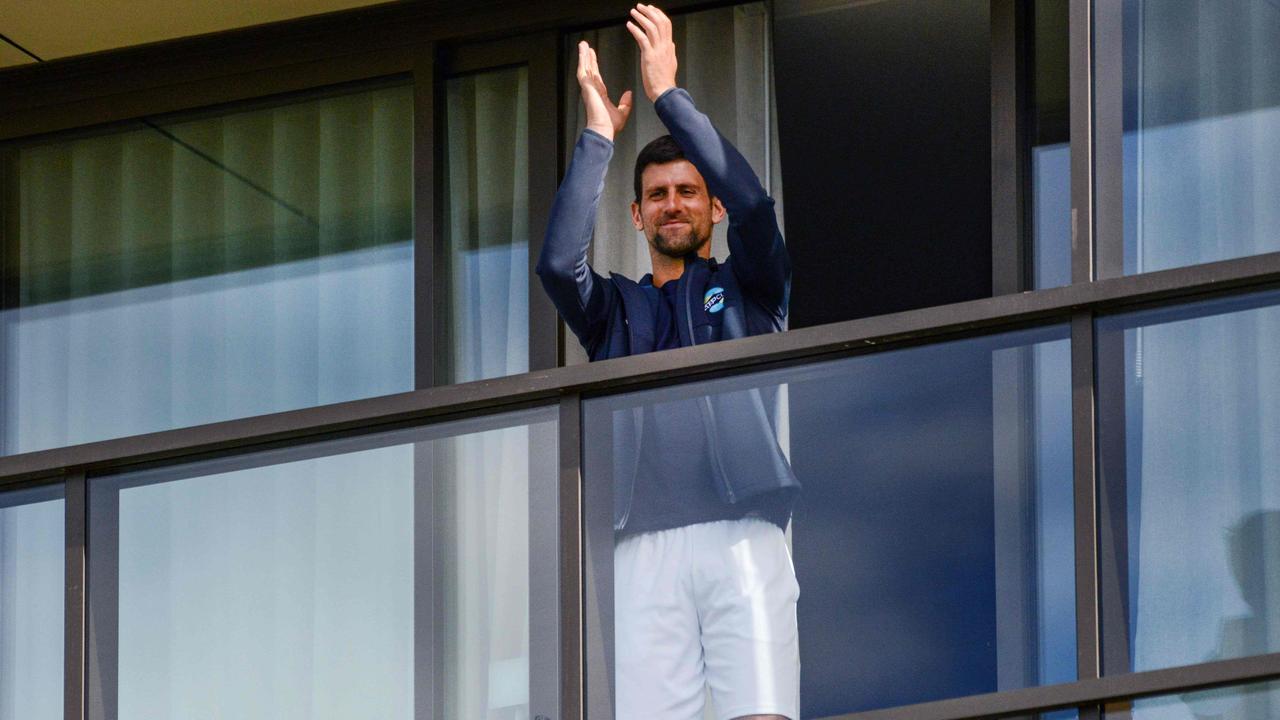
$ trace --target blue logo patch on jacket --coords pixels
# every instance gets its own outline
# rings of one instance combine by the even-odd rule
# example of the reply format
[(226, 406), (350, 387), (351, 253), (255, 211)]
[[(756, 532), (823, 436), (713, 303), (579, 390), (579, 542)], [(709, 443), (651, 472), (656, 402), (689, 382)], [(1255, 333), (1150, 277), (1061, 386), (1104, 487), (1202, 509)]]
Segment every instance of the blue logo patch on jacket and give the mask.
[(706, 291), (704, 298), (704, 310), (709, 313), (713, 313), (721, 311), (724, 306), (724, 289), (721, 287), (714, 287)]

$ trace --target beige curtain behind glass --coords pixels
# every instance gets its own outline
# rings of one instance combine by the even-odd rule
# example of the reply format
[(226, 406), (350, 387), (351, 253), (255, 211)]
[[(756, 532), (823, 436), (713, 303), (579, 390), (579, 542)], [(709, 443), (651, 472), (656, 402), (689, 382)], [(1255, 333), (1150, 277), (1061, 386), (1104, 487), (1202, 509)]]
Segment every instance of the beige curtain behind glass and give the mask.
[(445, 211), (450, 285), (446, 343), (440, 347), (446, 361), (443, 375), (451, 382), (462, 382), (525, 372), (528, 368), (528, 71), (523, 67), (452, 78), (447, 82), (447, 181)]
[(3, 396), (3, 451), (20, 452), (403, 391), (412, 388), (412, 301), (411, 280), (412, 200), (412, 92), (401, 86), (217, 116), (141, 126), (135, 130), (31, 146), (17, 150), (20, 307), (10, 312), (4, 351), (9, 369)]
[[(772, 64), (769, 56), (768, 19), (762, 2), (672, 17), (680, 66), (677, 84), (689, 91), (699, 109), (708, 115), (719, 131), (742, 152), (777, 203), (779, 223), (782, 219), (781, 185), (772, 97)], [(628, 207), (634, 198), (633, 171), (635, 159), (643, 145), (667, 132), (643, 92), (635, 40), (622, 24), (569, 37), (566, 59), (566, 111), (568, 135), (565, 146), (570, 153), (586, 122), (576, 83), (576, 43), (583, 38), (596, 48), (602, 74), (614, 101), (627, 88), (638, 98), (628, 126), (615, 138), (615, 148), (598, 211), (590, 261), (595, 270), (605, 276), (612, 270), (637, 280), (652, 269), (645, 239), (632, 226)], [(567, 364), (586, 363), (586, 355), (572, 334), (566, 334), (565, 355)], [(728, 255), (725, 222), (717, 226), (713, 239), (713, 255), (722, 260)]]
[[(447, 81), (446, 224), (448, 258), (449, 306), (445, 309), (447, 340), (437, 350), (449, 382), (461, 382), (521, 373), (528, 370), (528, 72), (522, 66), (453, 78)], [(439, 441), (433, 447), (437, 498), (449, 543), (444, 574), (444, 717), (484, 720), (526, 720), (529, 715), (529, 427), (514, 427)]]

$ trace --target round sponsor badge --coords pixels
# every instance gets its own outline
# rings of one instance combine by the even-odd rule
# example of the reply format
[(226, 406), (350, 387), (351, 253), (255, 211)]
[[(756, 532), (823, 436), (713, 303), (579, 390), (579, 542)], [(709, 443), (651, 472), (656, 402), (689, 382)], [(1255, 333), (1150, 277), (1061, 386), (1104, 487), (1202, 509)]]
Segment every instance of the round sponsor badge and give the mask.
[(724, 306), (724, 289), (721, 287), (714, 287), (706, 291), (704, 298), (704, 310), (709, 313), (713, 313), (721, 311)]

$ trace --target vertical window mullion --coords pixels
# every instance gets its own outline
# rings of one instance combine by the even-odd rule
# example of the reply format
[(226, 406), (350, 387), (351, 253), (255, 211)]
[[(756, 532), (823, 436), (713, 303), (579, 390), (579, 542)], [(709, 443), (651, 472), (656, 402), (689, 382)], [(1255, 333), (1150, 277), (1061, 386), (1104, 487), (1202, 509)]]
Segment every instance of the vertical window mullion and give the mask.
[(65, 541), (64, 660), (64, 720), (83, 720), (85, 716), (85, 680), (87, 676), (86, 629), (87, 528), (87, 492), (84, 472), (74, 472), (67, 475), (64, 482)]
[(1073, 283), (1090, 282), (1093, 278), (1094, 205), (1093, 120), (1093, 51), (1092, 0), (1070, 0), (1068, 41), (1069, 45), (1070, 163), (1071, 181), (1072, 269), (1071, 278)]
[(414, 562), (414, 720), (430, 720), (444, 716), (442, 677), (445, 669), (443, 636), (440, 620), (443, 616), (442, 581), (443, 564), (440, 539), (445, 531), (437, 520), (436, 488), (434, 481), (434, 443), (428, 440), (414, 443)]
[(581, 396), (574, 393), (561, 396), (559, 421), (559, 574), (560, 704), (558, 717), (564, 720), (584, 720), (584, 652), (583, 537)]
[(439, 307), (438, 296), (440, 283), (433, 277), (447, 266), (441, 262), (439, 246), (443, 243), (442, 214), (436, 194), (439, 186), (437, 175), (441, 170), (435, 133), (442, 125), (437, 121), (435, 44), (429, 43), (417, 49), (413, 65), (414, 101), (414, 156), (413, 160), (414, 234), (414, 363), (415, 390), (429, 388), (436, 384), (435, 357), (438, 329), (435, 307)]
[(1030, 25), (1026, 22), (1030, 7), (1021, 0), (991, 0), (991, 40), (992, 262), (992, 295), (999, 295), (1020, 292), (1027, 288), (1026, 240), (1027, 144), (1026, 139), (1027, 55), (1026, 48)]
[(1112, 277), (1124, 274), (1124, 197), (1123, 125), (1124, 119), (1123, 0), (1094, 0), (1093, 34), (1092, 38), (1094, 77), (1093, 91), (1094, 155), (1094, 243), (1096, 262), (1093, 277)]
[[(528, 606), (529, 620), (529, 717), (563, 718), (561, 692), (563, 651), (560, 634), (564, 631), (562, 598), (572, 594), (564, 589), (561, 578), (561, 556), (564, 551), (561, 536), (560, 488), (565, 479), (556, 471), (559, 456), (564, 454), (565, 440), (572, 440), (577, 433), (560, 431), (557, 424), (530, 427), (528, 510), (529, 515), (528, 560), (529, 588)], [(562, 420), (567, 412), (563, 402), (558, 412)]]
[(560, 320), (556, 310), (536, 279), (535, 270), (559, 181), (560, 138), (561, 134), (558, 58), (559, 38), (557, 34), (548, 33), (532, 39), (529, 44), (529, 165), (529, 246), (528, 261), (530, 284), (529, 311), (529, 369), (534, 370), (553, 368), (561, 364)]
[[(87, 720), (114, 720), (118, 717), (119, 679), (119, 574), (120, 485), (114, 478), (102, 477), (95, 481), (95, 495), (93, 517), (85, 523), (92, 522), (92, 539), (86, 531), (86, 662), (85, 699)], [(85, 506), (90, 505), (86, 489)]]
[[(1071, 359), (1072, 391), (1075, 540), (1075, 564), (1077, 676), (1080, 681), (1100, 677), (1097, 544), (1096, 483), (1094, 341), (1094, 326), (1091, 312), (1081, 312), (1073, 316), (1071, 327)], [(1095, 708), (1080, 708), (1080, 718), (1097, 717)]]
[[(583, 601), (584, 648), (582, 657), (584, 690), (583, 697), (585, 716), (593, 720), (611, 720), (614, 716), (614, 604), (613, 567), (615, 539), (613, 520), (614, 491), (612, 482), (583, 482), (581, 486)], [(586, 471), (599, 472), (598, 468), (610, 466), (612, 423), (580, 424), (582, 439), (581, 461), (584, 475)]]
[[(18, 234), (18, 219), (11, 208), (17, 208), (17, 165), (12, 160), (12, 151), (0, 147), (0, 378), (9, 377), (8, 345), (4, 340), (8, 333), (7, 324), (15, 320), (6, 319), (7, 311), (18, 308), (19, 294), (19, 256), (17, 244)], [(9, 454), (14, 451), (7, 447), (4, 413), (0, 413), (0, 454)]]

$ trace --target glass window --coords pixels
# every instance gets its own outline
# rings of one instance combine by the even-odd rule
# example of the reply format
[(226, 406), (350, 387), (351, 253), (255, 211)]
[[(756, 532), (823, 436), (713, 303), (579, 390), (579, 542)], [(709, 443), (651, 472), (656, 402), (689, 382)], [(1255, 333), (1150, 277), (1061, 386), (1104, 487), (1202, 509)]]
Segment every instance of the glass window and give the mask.
[(91, 707), (103, 710), (94, 720), (180, 716), (254, 718), (450, 717), (500, 720), (531, 717), (531, 659), (548, 662), (530, 646), (530, 537), (533, 524), (559, 521), (553, 506), (548, 518), (529, 514), (534, 493), (556, 496), (555, 409), (542, 409), (90, 480)]
[(63, 654), (65, 566), (64, 505), (61, 486), (0, 494), (0, 720), (56, 720), (63, 717)]
[[(660, 537), (664, 525), (750, 517), (785, 526), (787, 503), (796, 502), (789, 535), (799, 590), (798, 611), (801, 715), (810, 718), (1076, 679), (1069, 339), (1067, 328), (1058, 326), (897, 350), (761, 373), (588, 400), (583, 407), (585, 485), (614, 488), (614, 527), (620, 526), (613, 570), (635, 566), (621, 555), (633, 538)], [(638, 620), (630, 596), (614, 598), (615, 638), (632, 632)], [(780, 490), (792, 476), (802, 485), (798, 493)]]
[(796, 328), (992, 296), (992, 62), (991, 3), (987, 0), (893, 0), (889, 2), (838, 2), (831, 0), (773, 0), (773, 52), (782, 161), (788, 209), (787, 241), (794, 263), (790, 326)]
[(1211, 719), (1234, 720), (1269, 720), (1280, 715), (1280, 682), (1269, 682), (1218, 688), (1142, 699), (1127, 703), (1116, 703), (1109, 705), (1106, 720), (1207, 720)]
[(1124, 624), (1104, 633), (1104, 670), (1109, 673), (1147, 670), (1280, 651), (1280, 440), (1280, 368), (1274, 360), (1280, 351), (1280, 290), (1105, 317), (1097, 322), (1100, 467), (1104, 504), (1111, 508), (1112, 545), (1119, 582), (1117, 607), (1103, 608), (1104, 615)]
[(455, 77), (447, 81), (447, 121), (445, 229), (448, 260), (447, 339), (439, 345), (446, 382), (463, 382), (520, 373), (529, 371), (529, 92), (526, 66)]
[(1066, 0), (1036, 0), (1032, 5), (1031, 109), (1030, 118), (1032, 197), (1030, 204), (1032, 236), (1032, 289), (1043, 289), (1071, 284), (1071, 231), (1068, 28), (1068, 8)]
[(1280, 54), (1275, 39), (1280, 36), (1280, 7), (1269, 1), (1202, 3), (1163, 2), (1156, 0), (1125, 0), (1123, 6), (1123, 167), (1124, 219), (1123, 248), (1099, 247), (1099, 277), (1138, 273), (1280, 250), (1280, 171), (1273, 159), (1280, 155)]
[(3, 164), (13, 180), (4, 199), (4, 294), (0, 309), (0, 452), (11, 454), (411, 390), (413, 386), (412, 88), (395, 84), (216, 114), (139, 121), (108, 132), (10, 146)]
[[(769, 19), (763, 2), (743, 5), (672, 15), (673, 34), (679, 56), (678, 84), (689, 92), (699, 110), (707, 115), (720, 132), (741, 152), (775, 202), (775, 213), (786, 237), (772, 93), (772, 65), (769, 53)], [(596, 49), (601, 72), (615, 103), (623, 90), (633, 90), (634, 108), (626, 127), (614, 139), (614, 154), (600, 199), (589, 261), (602, 276), (614, 271), (636, 280), (652, 270), (645, 236), (633, 228), (629, 208), (634, 198), (633, 167), (640, 150), (652, 140), (668, 133), (643, 91), (636, 41), (622, 24), (570, 36), (566, 43), (565, 69), (567, 133), (564, 146), (570, 154), (587, 121), (576, 83), (577, 43), (585, 39)], [(712, 256), (722, 261), (728, 256), (727, 221), (713, 228)], [(565, 333), (565, 355), (567, 364), (587, 362), (586, 353), (571, 333)]]

